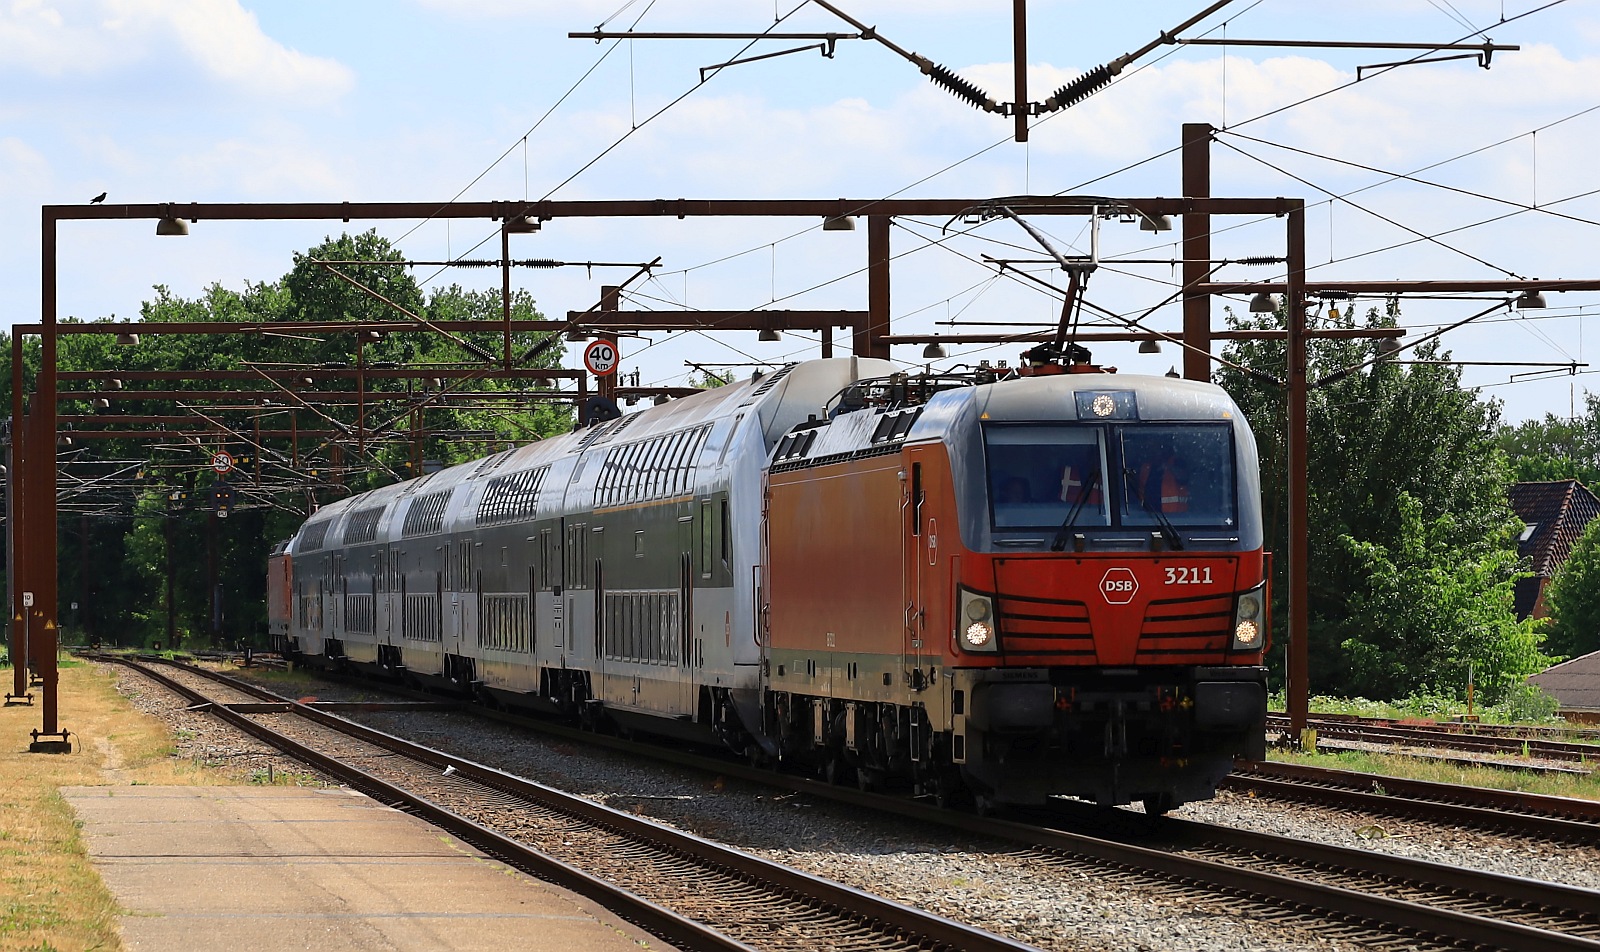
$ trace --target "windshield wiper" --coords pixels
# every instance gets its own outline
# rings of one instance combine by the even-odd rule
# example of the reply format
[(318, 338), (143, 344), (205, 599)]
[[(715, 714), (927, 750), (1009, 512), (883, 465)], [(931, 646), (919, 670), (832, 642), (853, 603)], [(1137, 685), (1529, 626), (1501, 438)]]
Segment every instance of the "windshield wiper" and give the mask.
[(1172, 550), (1180, 550), (1184, 548), (1181, 537), (1165, 514), (1157, 507), (1152, 507), (1143, 492), (1143, 487), (1138, 485), (1138, 475), (1131, 469), (1125, 468), (1124, 473), (1128, 480), (1128, 485), (1134, 488), (1135, 494), (1142, 508), (1147, 512), (1153, 515), (1159, 522), (1163, 539)]
[(1070, 511), (1057, 532), (1050, 545), (1050, 551), (1064, 551), (1069, 530), (1074, 526), (1081, 511), (1100, 480), (1101, 472), (1097, 467), (1090, 475), (1081, 488), (1079, 499)]

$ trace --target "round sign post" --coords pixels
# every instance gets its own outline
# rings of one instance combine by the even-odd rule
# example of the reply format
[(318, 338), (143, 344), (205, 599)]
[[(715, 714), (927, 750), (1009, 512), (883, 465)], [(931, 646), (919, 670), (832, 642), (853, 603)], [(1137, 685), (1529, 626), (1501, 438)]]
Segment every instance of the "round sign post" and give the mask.
[(602, 338), (590, 341), (585, 348), (583, 356), (585, 366), (591, 374), (601, 378), (615, 373), (619, 362), (618, 350), (614, 342)]
[(210, 465), (214, 472), (220, 475), (224, 475), (232, 471), (234, 467), (234, 460), (230, 453), (223, 451), (217, 451), (211, 458)]

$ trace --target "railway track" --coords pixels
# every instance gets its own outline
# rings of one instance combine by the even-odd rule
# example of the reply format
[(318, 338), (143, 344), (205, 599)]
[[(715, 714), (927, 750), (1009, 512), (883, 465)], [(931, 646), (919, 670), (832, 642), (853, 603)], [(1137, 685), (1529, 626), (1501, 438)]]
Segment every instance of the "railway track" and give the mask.
[[(388, 735), (305, 704), (289, 701), (213, 673), (182, 666), (182, 674), (166, 673), (153, 664), (107, 658), (126, 664), (223, 720), (320, 771), (378, 799), (418, 815), (513, 866), (590, 897), (651, 932), (683, 948), (716, 950), (861, 949), (1020, 952), (1032, 947), (833, 883), (589, 801)], [(203, 676), (206, 690), (194, 687)]]
[[(1512, 739), (1549, 740), (1571, 743), (1600, 745), (1600, 728), (1564, 726), (1509, 725), (1418, 719), (1378, 718), (1349, 714), (1320, 713), (1312, 716), (1311, 721), (1346, 724), (1364, 724), (1379, 727), (1393, 727), (1438, 733)], [(1288, 716), (1281, 714), (1268, 714), (1286, 726)]]
[[(663, 758), (897, 815), (917, 823), (935, 824), (1022, 844), (1041, 865), (1081, 867), (1086, 875), (1115, 878), (1180, 893), (1225, 894), (1260, 916), (1333, 932), (1384, 947), (1600, 949), (1600, 894), (1592, 891), (1225, 828), (1168, 819), (1158, 824), (1122, 822), (1092, 835), (1051, 827), (1049, 821), (1026, 823), (976, 817), (759, 770), (738, 768), (725, 762), (678, 753)], [(585, 732), (569, 732), (586, 744), (613, 746), (612, 738)], [(616, 740), (614, 746), (638, 754), (639, 747)], [(461, 762), (438, 755), (432, 766)], [(1138, 814), (1119, 813), (1126, 820)]]
[(1600, 801), (1550, 796), (1390, 777), (1305, 765), (1270, 762), (1240, 762), (1222, 785), (1225, 789), (1296, 802), (1307, 802), (1383, 815), (1442, 822), (1484, 831), (1600, 847)]
[[(1600, 745), (1557, 739), (1547, 736), (1519, 736), (1503, 733), (1478, 733), (1475, 725), (1400, 725), (1389, 721), (1337, 718), (1311, 718), (1306, 725), (1316, 730), (1319, 746), (1333, 746), (1341, 741), (1389, 746), (1414, 746), (1476, 755), (1473, 759), (1449, 758), (1453, 762), (1484, 766), (1564, 772), (1587, 773), (1600, 763)], [(1290, 723), (1285, 715), (1268, 716), (1268, 731), (1287, 731)], [(1511, 763), (1487, 759), (1496, 757), (1519, 758)], [(1564, 769), (1539, 761), (1573, 766)]]

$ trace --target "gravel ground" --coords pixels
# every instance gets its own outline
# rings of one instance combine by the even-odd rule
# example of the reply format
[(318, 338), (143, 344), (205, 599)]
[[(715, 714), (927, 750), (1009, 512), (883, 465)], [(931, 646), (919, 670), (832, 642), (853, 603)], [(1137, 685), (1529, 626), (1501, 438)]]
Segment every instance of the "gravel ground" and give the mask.
[[(974, 840), (822, 802), (529, 734), (458, 713), (410, 712), (356, 715), (374, 727), (814, 872), (881, 895), (996, 931), (1046, 949), (1195, 952), (1224, 949), (1340, 952), (1373, 947), (1325, 925), (1316, 930), (1252, 920), (1240, 914), (1238, 903), (1196, 890), (1187, 894), (1151, 890), (1085, 866), (1042, 863), (1013, 844)], [(1600, 889), (1600, 850), (1512, 839), (1436, 825), (1222, 793), (1215, 801), (1186, 805), (1175, 816), (1508, 874)], [(135, 703), (171, 723), (179, 739), (179, 753), (259, 778), (268, 765), (318, 783), (315, 774), (203, 715), (188, 713), (139, 676), (123, 672), (118, 681), (139, 693)], [(316, 692), (322, 700), (355, 699), (360, 690), (327, 685)]]

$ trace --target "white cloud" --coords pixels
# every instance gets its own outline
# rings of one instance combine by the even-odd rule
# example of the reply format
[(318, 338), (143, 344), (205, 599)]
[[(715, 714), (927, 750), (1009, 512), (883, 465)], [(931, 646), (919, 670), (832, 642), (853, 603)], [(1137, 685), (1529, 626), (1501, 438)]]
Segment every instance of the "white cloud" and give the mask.
[(96, 75), (157, 63), (169, 52), (176, 53), (212, 79), (254, 94), (326, 101), (346, 93), (353, 84), (353, 73), (339, 62), (293, 51), (265, 34), (255, 16), (241, 7), (238, 0), (78, 0), (54, 4), (44, 0), (12, 0), (0, 10), (0, 69), (28, 71), (51, 79), (75, 75)]

